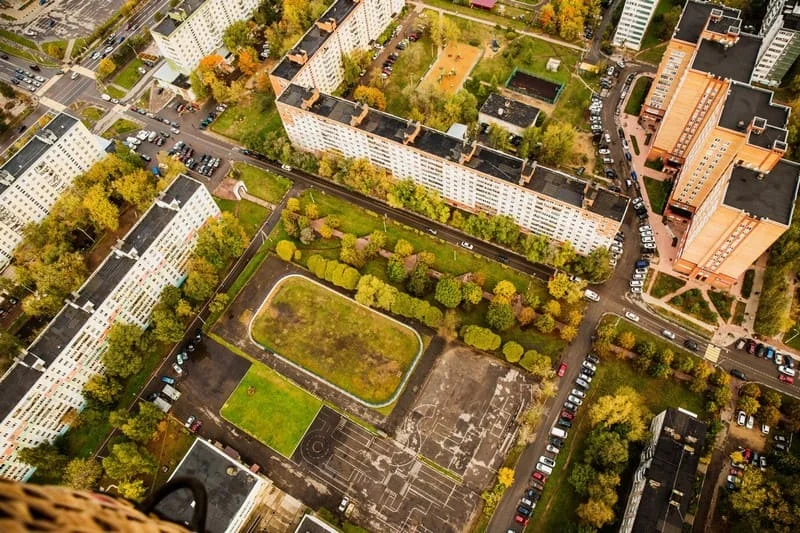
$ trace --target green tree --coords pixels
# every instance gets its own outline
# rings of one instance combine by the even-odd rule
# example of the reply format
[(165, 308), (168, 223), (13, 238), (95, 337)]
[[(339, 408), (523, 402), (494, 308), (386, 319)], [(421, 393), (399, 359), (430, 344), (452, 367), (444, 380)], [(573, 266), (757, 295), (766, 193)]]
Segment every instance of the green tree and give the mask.
[(555, 248), (551, 249), (550, 261), (554, 267), (561, 268), (575, 260), (577, 254), (569, 241), (565, 241)]
[(545, 313), (536, 318), (534, 322), (534, 326), (542, 333), (548, 333), (552, 332), (555, 327), (555, 319), (549, 314)]
[(778, 392), (771, 389), (769, 389), (763, 393), (762, 404), (776, 408), (780, 408), (782, 403), (782, 397)]
[(84, 387), (83, 391), (85, 395), (101, 404), (108, 405), (112, 404), (117, 401), (122, 391), (122, 384), (112, 376), (103, 374), (94, 374), (88, 381)]
[(744, 383), (739, 390), (739, 394), (742, 396), (749, 396), (757, 400), (761, 397), (762, 392), (758, 384), (750, 382), (752, 383)]
[(118, 481), (129, 481), (133, 478), (141, 474), (145, 474), (154, 472), (156, 466), (155, 462), (148, 452), (133, 442), (128, 441), (111, 446), (109, 455), (102, 459), (103, 468), (108, 476), (112, 479)]
[(527, 370), (534, 376), (543, 379), (551, 377), (553, 373), (552, 366), (552, 362), (551, 358), (540, 353), (535, 350), (527, 350), (520, 361), (520, 365)]
[(129, 438), (134, 441), (144, 444), (150, 441), (155, 434), (159, 423), (165, 418), (165, 413), (151, 402), (139, 402), (138, 414), (128, 417), (120, 427), (121, 431)]
[(539, 263), (544, 262), (547, 258), (550, 245), (549, 240), (545, 235), (538, 235), (528, 234), (522, 241), (522, 249), (528, 261), (535, 263)]
[(83, 200), (83, 205), (86, 209), (93, 224), (99, 230), (104, 230), (117, 231), (119, 222), (119, 210), (110, 200), (109, 195), (104, 186), (100, 184), (96, 184), (86, 191)]
[(542, 163), (552, 165), (561, 166), (571, 161), (573, 156), (575, 141), (577, 134), (575, 129), (569, 122), (563, 121), (553, 121), (548, 124), (542, 135), (542, 146), (540, 152), (540, 159)]
[(91, 491), (96, 489), (97, 483), (102, 475), (102, 467), (94, 458), (76, 458), (69, 461), (65, 468), (63, 478), (64, 484), (76, 490)]
[(413, 269), (410, 274), (407, 286), (409, 292), (414, 295), (420, 297), (425, 295), (429, 289), (431, 282), (428, 273), (429, 268), (426, 263), (418, 262)]
[(509, 362), (514, 363), (519, 362), (523, 354), (524, 350), (523, 346), (518, 343), (513, 341), (509, 341), (504, 344), (503, 348), (503, 352), (505, 359)]
[(732, 507), (739, 515), (745, 516), (754, 512), (760, 511), (767, 499), (767, 488), (764, 481), (764, 477), (761, 471), (755, 468), (749, 468), (744, 471), (741, 483), (736, 491), (732, 492), (728, 498)]
[(120, 481), (117, 486), (118, 494), (124, 498), (136, 502), (141, 501), (146, 493), (146, 489), (142, 480), (138, 479), (136, 480), (124, 481)]
[(617, 433), (613, 431), (601, 430), (597, 430), (592, 431), (586, 441), (586, 446), (584, 452), (584, 457), (585, 461), (591, 464), (600, 471), (614, 469), (627, 463), (628, 459), (628, 443)]
[(189, 264), (189, 273), (183, 290), (186, 297), (192, 302), (199, 304), (205, 301), (213, 295), (219, 280), (215, 267), (202, 257), (194, 257)]
[(408, 274), (403, 261), (395, 257), (391, 257), (387, 263), (387, 276), (390, 282), (395, 283), (401, 283), (407, 278)]
[(256, 43), (252, 37), (250, 28), (248, 22), (244, 20), (238, 20), (229, 25), (225, 30), (222, 37), (223, 43), (227, 49), (236, 54), (243, 48), (252, 46)]
[(515, 321), (514, 311), (510, 304), (502, 302), (493, 302), (490, 305), (486, 315), (486, 322), (489, 327), (496, 331), (505, 331), (514, 325)]
[(582, 523), (592, 527), (598, 529), (614, 520), (614, 511), (610, 506), (603, 502), (598, 500), (591, 499), (586, 502), (579, 505), (576, 511), (579, 518)]
[(462, 327), (460, 333), (465, 343), (482, 350), (493, 351), (499, 349), (501, 342), (501, 338), (489, 329), (474, 325), (469, 325)]
[(279, 257), (286, 262), (290, 262), (294, 256), (294, 254), (297, 249), (296, 245), (291, 241), (286, 240), (282, 240), (277, 243), (276, 248), (276, 252)]
[(753, 415), (759, 410), (760, 406), (759, 402), (754, 398), (750, 396), (740, 396), (738, 400), (738, 408), (743, 411), (748, 415)]
[(244, 251), (248, 241), (246, 233), (237, 219), (230, 212), (225, 212), (219, 217), (208, 221), (198, 232), (197, 242), (195, 248), (195, 254), (209, 262), (219, 271), (225, 267), (234, 259), (240, 256)]
[(509, 151), (511, 147), (510, 139), (511, 135), (508, 130), (496, 124), (492, 124), (488, 132), (488, 136), (491, 146), (498, 150), (505, 151)]
[(18, 456), (21, 461), (34, 467), (39, 474), (45, 477), (54, 478), (60, 480), (69, 459), (53, 444), (45, 442), (35, 447), (19, 449)]
[(144, 331), (138, 326), (117, 321), (110, 329), (107, 336), (107, 347), (101, 358), (107, 374), (124, 379), (138, 372), (141, 368), (144, 353), (147, 347), (143, 335)]
[(450, 277), (443, 277), (436, 283), (435, 298), (436, 300), (447, 308), (455, 308), (462, 302), (462, 289), (460, 280)]
[(154, 308), (151, 317), (154, 327), (153, 332), (153, 336), (157, 341), (172, 343), (179, 341), (183, 336), (184, 330), (184, 326), (182, 322), (176, 314), (176, 309), (181, 299), (181, 294), (179, 288), (172, 286), (167, 286), (162, 291), (159, 301)]
[(217, 293), (209, 305), (209, 311), (213, 314), (221, 313), (227, 306), (229, 302), (229, 298), (227, 294), (223, 293)]
[(589, 416), (593, 427), (616, 428), (625, 426), (628, 440), (637, 442), (642, 440), (647, 434), (647, 424), (650, 414), (644, 405), (643, 398), (632, 388), (624, 386), (618, 388), (614, 394), (601, 396), (590, 409)]
[(568, 478), (568, 482), (572, 485), (578, 495), (582, 497), (588, 496), (588, 488), (595, 483), (598, 473), (589, 463), (577, 463), (572, 470)]
[(483, 298), (483, 291), (481, 287), (477, 284), (473, 282), (467, 282), (462, 285), (462, 298), (464, 302), (471, 305), (475, 305), (479, 303)]

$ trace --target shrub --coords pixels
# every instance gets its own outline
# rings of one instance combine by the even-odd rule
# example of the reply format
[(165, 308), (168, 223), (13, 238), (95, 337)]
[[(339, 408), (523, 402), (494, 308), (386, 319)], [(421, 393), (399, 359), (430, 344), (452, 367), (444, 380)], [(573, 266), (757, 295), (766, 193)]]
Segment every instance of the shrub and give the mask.
[(503, 352), (505, 359), (509, 362), (514, 363), (519, 362), (524, 352), (524, 348), (519, 343), (512, 341), (508, 341), (503, 347)]
[(279, 257), (284, 261), (289, 262), (293, 259), (296, 249), (296, 245), (291, 241), (286, 240), (282, 240), (277, 243), (276, 248), (276, 252)]
[(467, 325), (462, 328), (460, 333), (465, 343), (476, 348), (483, 350), (492, 351), (496, 350), (500, 347), (501, 341), (500, 336), (494, 333), (489, 329), (474, 325)]

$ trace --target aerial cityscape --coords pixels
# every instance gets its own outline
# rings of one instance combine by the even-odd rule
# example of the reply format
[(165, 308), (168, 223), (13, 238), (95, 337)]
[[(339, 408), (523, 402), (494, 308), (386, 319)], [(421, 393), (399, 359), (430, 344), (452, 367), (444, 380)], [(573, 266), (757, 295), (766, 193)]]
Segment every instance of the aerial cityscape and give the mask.
[(800, 217), (796, 213), (800, 172), (800, 2), (786, 0), (2, 0), (0, 8), (0, 497), (5, 503), (0, 529), (329, 533), (800, 532), (800, 407)]

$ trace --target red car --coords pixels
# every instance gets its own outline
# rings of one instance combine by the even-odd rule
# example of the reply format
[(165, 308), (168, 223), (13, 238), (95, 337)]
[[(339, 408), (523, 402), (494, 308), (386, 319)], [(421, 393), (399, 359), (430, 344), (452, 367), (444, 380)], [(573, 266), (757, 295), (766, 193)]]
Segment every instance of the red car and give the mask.
[(195, 420), (191, 425), (189, 429), (192, 433), (196, 433), (202, 425), (202, 422), (199, 420)]
[(792, 376), (784, 375), (785, 374), (780, 374), (778, 379), (782, 382), (789, 384), (793, 384), (794, 380)]
[(560, 414), (561, 417), (566, 419), (569, 420), (573, 420), (574, 418), (574, 413), (564, 410), (562, 410)]
[(566, 363), (564, 363), (562, 362), (559, 367), (557, 373), (557, 374), (559, 377), (563, 377), (565, 374), (567, 367)]
[(532, 474), (532, 478), (542, 483), (542, 484), (546, 483), (547, 477), (542, 473), (538, 471), (534, 471)]
[(525, 517), (520, 514), (516, 514), (515, 517), (515, 522), (524, 526), (527, 526), (528, 522), (528, 518)]

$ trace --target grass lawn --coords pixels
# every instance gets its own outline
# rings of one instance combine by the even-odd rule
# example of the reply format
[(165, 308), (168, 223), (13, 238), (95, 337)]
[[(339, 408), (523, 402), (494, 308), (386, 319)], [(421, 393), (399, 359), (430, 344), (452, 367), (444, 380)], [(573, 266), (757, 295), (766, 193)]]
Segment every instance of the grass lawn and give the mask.
[(120, 118), (111, 125), (102, 135), (104, 138), (109, 139), (135, 131), (139, 129), (139, 124), (123, 118)]
[(733, 323), (737, 325), (742, 325), (744, 321), (745, 315), (746, 306), (746, 302), (737, 301), (736, 303), (733, 320)]
[(712, 290), (709, 290), (707, 294), (713, 305), (723, 320), (727, 322), (731, 317), (731, 309), (734, 299), (729, 293)]
[(657, 354), (668, 349), (674, 353), (683, 356), (692, 356), (697, 357), (697, 355), (683, 349), (668, 341), (659, 335), (651, 333), (631, 322), (614, 316), (608, 316), (603, 319), (602, 323), (612, 322), (615, 327), (616, 334), (626, 331), (632, 332), (638, 341), (650, 341), (655, 345)]
[(684, 281), (680, 279), (661, 272), (659, 272), (650, 291), (651, 295), (656, 298), (661, 298), (680, 289), (685, 285)]
[(250, 194), (273, 204), (279, 204), (283, 197), (291, 189), (292, 185), (291, 180), (256, 167), (242, 163), (235, 163), (232, 176), (244, 182)]
[(0, 29), (0, 36), (21, 45), (31, 49), (38, 50), (38, 48), (35, 42), (22, 36), (10, 31), (6, 30)]
[(740, 293), (743, 298), (749, 298), (752, 292), (753, 285), (755, 276), (755, 269), (748, 269), (745, 273)]
[(282, 281), (273, 291), (266, 305), (262, 308), (252, 324), (252, 336), (256, 342), (299, 365), (327, 381), (370, 403), (384, 403), (394, 395), (421, 348), (419, 338), (413, 330), (305, 278), (294, 277)]
[(167, 416), (165, 430), (158, 433), (156, 437), (145, 446), (156, 460), (159, 466), (169, 466), (168, 472), (164, 472), (159, 468), (152, 483), (151, 488), (163, 485), (196, 439), (184, 426), (182, 422)]
[(717, 313), (712, 311), (708, 303), (703, 297), (700, 289), (694, 288), (677, 295), (670, 299), (668, 303), (686, 313), (700, 320), (710, 324), (717, 324)]
[(322, 406), (321, 401), (265, 365), (258, 363), (253, 364), (221, 409), (220, 414), (227, 420), (285, 457), (289, 459)]
[(426, 31), (418, 41), (409, 43), (408, 48), (402, 52), (393, 66), (392, 76), (383, 81), (380, 77), (380, 73), (375, 74), (377, 86), (381, 88), (386, 98), (386, 112), (405, 117), (411, 112), (410, 98), (415, 91), (421, 79), (437, 56), (437, 50), (430, 37), (430, 32)]
[(0, 51), (28, 60), (32, 62), (36, 62), (39, 60), (33, 54), (21, 48), (16, 46), (10, 45), (4, 42), (0, 42)]
[(658, 65), (661, 61), (665, 52), (668, 43), (664, 43), (659, 45), (649, 48), (645, 50), (636, 56), (636, 59), (645, 62), (655, 65)]
[(87, 37), (82, 37), (75, 39), (70, 57), (74, 58), (81, 53), (83, 49), (87, 44)]
[(591, 97), (592, 91), (577, 80), (571, 80), (565, 87), (553, 111), (552, 118), (555, 121), (565, 121), (571, 123), (578, 131), (589, 131), (588, 123), (585, 119), (585, 115), (587, 111)]
[(67, 40), (60, 40), (58, 41), (53, 41), (47, 42), (42, 44), (42, 49), (50, 56), (57, 60), (62, 60), (66, 51), (67, 44)]
[(498, 26), (520, 29), (527, 29), (526, 23), (520, 20), (516, 20), (510, 17), (522, 15), (529, 16), (530, 11), (508, 5), (504, 5), (503, 15), (496, 13), (495, 10), (489, 11), (481, 9), (474, 9), (467, 6), (453, 3), (452, 0), (423, 0), (422, 3), (435, 7), (444, 9), (453, 12), (458, 12), (470, 16), (486, 20), (493, 23)]
[(236, 216), (242, 225), (249, 238), (252, 238), (269, 215), (270, 213), (268, 209), (262, 206), (246, 200), (240, 200), (242, 201), (221, 199), (215, 197), (216, 202), (222, 211), (226, 211), (230, 212)]
[[(651, 413), (656, 414), (668, 407), (682, 407), (696, 413), (702, 412), (703, 406), (702, 396), (691, 392), (686, 386), (676, 381), (653, 378), (637, 373), (627, 361), (613, 359), (604, 361), (599, 365), (591, 387), (581, 409), (583, 414), (576, 417), (574, 425), (569, 431), (569, 436), (557, 459), (557, 463), (553, 473), (548, 479), (545, 489), (530, 522), (536, 525), (527, 531), (564, 531), (571, 530), (564, 521), (575, 518), (575, 510), (582, 500), (567, 480), (574, 465), (580, 463), (585, 449), (585, 440), (592, 427), (587, 412), (599, 397), (612, 394), (622, 386), (632, 387), (639, 392)], [(628, 467), (638, 464), (639, 456), (631, 455)], [(620, 498), (624, 505), (625, 495), (621, 495)]]
[(210, 126), (210, 130), (241, 142), (250, 132), (259, 132), (263, 130), (282, 130), (282, 124), (276, 109), (273, 96), (253, 92), (247, 98), (236, 105), (229, 106)]
[(127, 89), (131, 89), (142, 76), (142, 75), (136, 70), (144, 64), (139, 58), (135, 58), (127, 64), (124, 68), (120, 70), (113, 80), (114, 83)]
[[(657, 45), (665, 41), (659, 34), (662, 29), (662, 23), (663, 15), (675, 6), (682, 7), (684, 3), (680, 0), (659, 0), (650, 23), (647, 28), (641, 44), (641, 49), (646, 49)], [(640, 55), (637, 59), (643, 59)]]
[(640, 77), (636, 82), (629, 96), (625, 109), (625, 113), (638, 116), (647, 94), (652, 83), (652, 78), (646, 77)]
[(106, 110), (96, 107), (90, 106), (83, 109), (80, 113), (84, 120), (83, 121), (87, 128), (92, 129), (96, 122), (102, 118), (106, 114)]
[(643, 179), (652, 211), (659, 214), (663, 214), (671, 189), (671, 183), (665, 180), (661, 181), (647, 176), (643, 176)]
[[(505, 83), (515, 68), (551, 81), (564, 84), (570, 82), (570, 76), (579, 58), (579, 53), (574, 50), (536, 38), (528, 36), (521, 36), (510, 43), (499, 53), (492, 57), (481, 59), (471, 73), (472, 78), (498, 85)], [(546, 64), (550, 58), (559, 58), (562, 62), (557, 72), (551, 72), (546, 69)]]
[(117, 98), (119, 99), (124, 98), (126, 92), (113, 86), (109, 84), (105, 86), (105, 92), (113, 98)]

